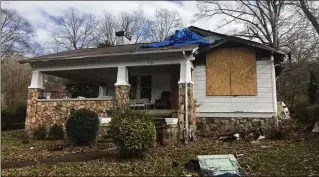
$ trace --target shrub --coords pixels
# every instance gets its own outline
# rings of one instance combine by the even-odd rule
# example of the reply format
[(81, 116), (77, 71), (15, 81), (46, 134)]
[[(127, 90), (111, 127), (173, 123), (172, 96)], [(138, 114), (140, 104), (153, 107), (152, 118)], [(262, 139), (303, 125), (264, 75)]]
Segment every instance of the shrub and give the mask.
[(127, 109), (115, 111), (112, 119), (110, 123), (110, 127), (109, 132), (115, 144), (118, 148), (121, 156), (132, 156), (141, 155), (150, 148), (154, 145), (156, 138), (156, 132), (152, 117), (140, 111), (135, 111)]
[(87, 145), (94, 141), (96, 138), (98, 132), (99, 126), (99, 122), (98, 115), (94, 112), (84, 108), (73, 111), (70, 115), (68, 121), (67, 119), (66, 128), (66, 132), (69, 139), (73, 144), (78, 145)]
[(319, 104), (315, 105), (306, 107), (306, 111), (307, 115), (306, 116), (306, 120), (304, 121), (309, 122), (315, 122), (319, 121)]
[(55, 140), (60, 140), (64, 139), (64, 131), (62, 126), (60, 125), (54, 124), (56, 125), (54, 125), (51, 127), (50, 128), (48, 137), (50, 138), (48, 139)]
[(47, 135), (47, 131), (46, 127), (42, 125), (43, 126), (39, 126), (38, 128), (34, 130), (33, 134), (35, 138), (35, 139), (42, 140), (46, 139)]

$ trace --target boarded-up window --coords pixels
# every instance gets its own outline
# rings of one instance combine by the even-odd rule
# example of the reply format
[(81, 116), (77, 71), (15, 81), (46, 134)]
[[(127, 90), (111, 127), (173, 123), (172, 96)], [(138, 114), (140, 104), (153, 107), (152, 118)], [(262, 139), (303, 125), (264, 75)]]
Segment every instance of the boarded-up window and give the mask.
[(215, 49), (207, 53), (206, 60), (206, 91), (207, 95), (257, 95), (257, 89), (256, 66), (256, 61), (255, 50), (252, 48), (222, 48), (218, 49)]

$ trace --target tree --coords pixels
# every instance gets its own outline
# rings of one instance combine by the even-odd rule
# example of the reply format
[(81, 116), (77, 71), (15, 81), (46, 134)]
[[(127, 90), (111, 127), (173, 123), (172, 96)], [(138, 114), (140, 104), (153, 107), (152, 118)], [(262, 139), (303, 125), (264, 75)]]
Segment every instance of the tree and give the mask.
[(97, 28), (99, 23), (96, 19), (94, 15), (90, 14), (80, 13), (77, 9), (71, 8), (66, 11), (62, 17), (55, 20), (55, 25), (56, 25), (54, 29), (51, 33), (51, 42), (57, 46), (58, 46), (59, 50), (67, 50), (87, 48), (91, 47), (96, 45), (100, 39)]
[(28, 87), (30, 83), (31, 77), (31, 69), (28, 65), (24, 64), (24, 65), (18, 63), (17, 61), (23, 58), (23, 57), (16, 55), (11, 55), (13, 56), (8, 56), (4, 58), (1, 62), (1, 88), (2, 98), (1, 100), (3, 101), (1, 105), (2, 108), (12, 112), (18, 107), (27, 104)]
[(309, 71), (310, 73), (310, 77), (308, 85), (308, 101), (310, 105), (312, 105), (316, 103), (317, 97), (317, 90), (318, 88), (317, 83), (317, 79), (315, 74), (314, 71)]
[(133, 13), (122, 12), (120, 16), (120, 29), (126, 32), (128, 32), (126, 33), (132, 37), (133, 44), (134, 43), (138, 43), (142, 42), (148, 38), (149, 37), (149, 33), (148, 28), (149, 30), (149, 25), (146, 17), (143, 10), (142, 9), (138, 9), (132, 12)]
[(304, 0), (299, 0), (300, 6), (300, 7), (308, 19), (312, 24), (316, 30), (318, 35), (319, 35), (319, 22), (318, 15), (316, 18), (315, 13), (315, 8), (318, 12), (318, 7), (314, 8), (310, 8), (309, 5), (309, 3), (315, 3), (313, 2), (307, 2)]
[(247, 37), (251, 39), (257, 39), (264, 44), (268, 45), (275, 48), (279, 48), (282, 44), (281, 39), (295, 32), (293, 30), (298, 23), (302, 23), (302, 20), (292, 11), (290, 6), (286, 6), (285, 0), (274, 0), (264, 1), (256, 0), (252, 1), (248, 0), (240, 0), (232, 2), (214, 1), (199, 1), (197, 5), (199, 11), (196, 15), (197, 19), (214, 17), (219, 15), (227, 17), (227, 20), (221, 25), (218, 28), (224, 27), (236, 22), (238, 22), (244, 25), (246, 29), (237, 34), (238, 36)]
[(148, 39), (148, 22), (143, 10), (142, 9), (138, 9), (132, 12), (122, 12), (117, 18), (110, 13), (106, 11), (105, 10), (104, 15), (102, 21), (100, 25), (99, 30), (103, 37), (105, 41), (108, 41), (110, 45), (114, 45), (115, 43), (115, 32), (118, 31), (124, 31), (129, 35), (132, 37), (132, 43), (137, 43), (144, 42), (147, 37)]
[(182, 19), (181, 18), (180, 14), (176, 11), (170, 11), (166, 9), (160, 9), (155, 11), (155, 16), (151, 19), (149, 20), (150, 36), (151, 40), (154, 41), (163, 41), (163, 40), (177, 29), (179, 29), (183, 27)]
[(104, 40), (104, 41), (108, 41), (110, 45), (115, 45), (115, 33), (119, 27), (117, 26), (119, 26), (115, 17), (110, 13), (106, 11), (104, 13), (103, 19), (101, 20), (101, 24), (99, 26), (99, 31), (102, 36)]
[(32, 47), (31, 38), (34, 34), (34, 30), (29, 21), (19, 15), (18, 14), (8, 10), (2, 9), (1, 10), (1, 19), (0, 23), (1, 33), (1, 37), (0, 41), (1, 45), (1, 58), (3, 58), (8, 55), (15, 54), (20, 54), (22, 53), (31, 51)]

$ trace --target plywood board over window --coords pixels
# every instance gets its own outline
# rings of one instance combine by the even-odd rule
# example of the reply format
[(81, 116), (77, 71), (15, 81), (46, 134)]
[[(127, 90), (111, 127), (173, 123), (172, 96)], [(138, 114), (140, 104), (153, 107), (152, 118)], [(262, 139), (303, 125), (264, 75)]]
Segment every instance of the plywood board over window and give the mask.
[(257, 93), (257, 87), (256, 66), (256, 59), (255, 50), (252, 48), (245, 48), (241, 47), (243, 48), (232, 48), (231, 51), (231, 84), (231, 94), (234, 95), (256, 95)]
[(214, 49), (206, 54), (206, 94), (209, 95), (256, 95), (257, 93), (256, 63), (256, 59), (255, 50), (252, 48), (246, 48), (243, 47), (239, 48), (226, 48)]
[(230, 56), (229, 54), (231, 50), (228, 48), (221, 48), (223, 49), (213, 50), (207, 53), (206, 58), (206, 77), (207, 81), (206, 85), (207, 95), (229, 95), (231, 94), (230, 83), (230, 67), (229, 67), (231, 63)]

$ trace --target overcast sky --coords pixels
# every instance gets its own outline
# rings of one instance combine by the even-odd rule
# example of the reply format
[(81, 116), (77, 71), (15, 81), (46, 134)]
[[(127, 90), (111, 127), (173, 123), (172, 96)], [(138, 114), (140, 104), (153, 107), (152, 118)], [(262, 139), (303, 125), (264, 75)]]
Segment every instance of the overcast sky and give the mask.
[[(103, 11), (108, 11), (116, 15), (120, 12), (124, 11), (128, 12), (133, 10), (139, 8), (143, 9), (146, 13), (150, 15), (154, 14), (155, 8), (165, 8), (171, 10), (177, 10), (181, 14), (185, 27), (192, 25), (205, 29), (214, 30), (221, 19), (206, 19), (198, 21), (192, 23), (194, 15), (197, 11), (196, 5), (196, 1), (28, 1), (2, 1), (2, 8), (13, 10), (25, 18), (30, 21), (36, 30), (37, 35), (35, 40), (41, 44), (42, 44), (47, 40), (49, 32), (53, 26), (53, 19), (58, 17), (62, 15), (63, 11), (71, 7), (76, 8), (81, 11), (88, 13), (92, 13), (98, 17), (102, 17)], [(219, 32), (224, 32), (222, 31), (216, 31)]]

